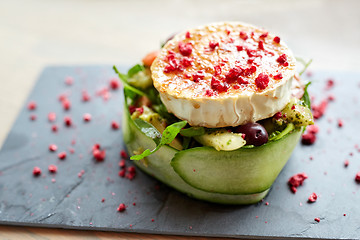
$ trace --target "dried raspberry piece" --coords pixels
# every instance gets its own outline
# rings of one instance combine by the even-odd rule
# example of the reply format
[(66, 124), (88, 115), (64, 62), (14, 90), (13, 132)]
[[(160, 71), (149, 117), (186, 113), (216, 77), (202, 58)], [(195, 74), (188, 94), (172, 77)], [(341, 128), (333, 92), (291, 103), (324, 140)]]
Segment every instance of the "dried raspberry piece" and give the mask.
[(35, 101), (30, 101), (32, 102), (29, 102), (27, 107), (29, 111), (30, 110), (31, 112), (31, 110), (35, 110), (37, 107), (37, 105)]
[(316, 139), (316, 135), (310, 132), (308, 133), (306, 133), (302, 135), (302, 144), (307, 145), (311, 145), (315, 143)]
[(110, 88), (114, 90), (118, 89), (120, 87), (120, 83), (117, 79), (113, 78), (115, 79), (111, 79), (110, 82)]
[(316, 222), (320, 222), (320, 218), (316, 218), (314, 219)]
[(309, 196), (308, 201), (309, 203), (313, 203), (316, 202), (317, 198), (317, 194), (315, 193), (313, 193)]
[(83, 115), (83, 119), (85, 122), (89, 122), (91, 119), (91, 114), (87, 113), (86, 113)]
[(82, 94), (82, 101), (87, 102), (88, 100), (89, 102), (91, 98), (87, 91), (83, 91)]
[(268, 32), (264, 32), (266, 33), (262, 33), (259, 37), (260, 38), (266, 38), (268, 36)]
[(308, 177), (306, 174), (307, 173), (300, 173), (293, 175), (290, 179), (289, 177), (288, 184), (289, 186), (291, 191), (294, 193), (296, 193), (297, 189), (297, 187), (301, 186), (303, 183)]
[(276, 75), (275, 74), (273, 78), (276, 80), (281, 80), (283, 77), (281, 73), (280, 73)]
[(52, 112), (51, 111), (48, 115), (48, 119), (50, 122), (54, 122), (56, 119), (56, 113)]
[(279, 64), (285, 67), (287, 67), (289, 65), (287, 61), (287, 57), (286, 54), (283, 54), (279, 56), (276, 60)]
[(103, 198), (102, 197), (101, 202), (105, 202), (105, 198)]
[(338, 127), (341, 127), (339, 128), (343, 127), (343, 120), (342, 119), (338, 119)]
[(248, 38), (248, 36), (246, 32), (242, 31), (241, 30), (239, 35), (241, 39), (242, 37), (243, 40), (247, 40)]
[(68, 99), (64, 99), (62, 102), (63, 109), (65, 110), (69, 110), (71, 107), (71, 103)]
[(99, 160), (99, 162), (104, 160), (106, 156), (106, 154), (105, 150), (102, 150), (96, 149), (94, 150), (93, 151), (93, 156), (98, 162)]
[(276, 36), (277, 37), (274, 37), (273, 41), (278, 44), (280, 43), (280, 37)]
[(118, 205), (120, 206), (117, 208), (118, 213), (119, 212), (122, 212), (126, 210), (126, 207), (124, 203), (122, 203)]
[(360, 172), (357, 172), (355, 177), (355, 181), (359, 183), (360, 183)]
[(193, 59), (192, 59), (188, 57), (183, 57), (180, 61), (180, 65), (184, 68), (186, 68), (193, 65)]
[(185, 37), (187, 38), (191, 38), (191, 36), (190, 32), (186, 32)]
[(190, 56), (192, 52), (192, 50), (193, 48), (191, 43), (187, 43), (179, 42), (178, 49), (179, 47), (179, 52), (184, 56)]
[(344, 166), (347, 167), (348, 167), (349, 163), (349, 160), (345, 160), (344, 162)]
[(31, 116), (30, 114), (30, 119), (31, 121), (35, 121), (37, 118), (38, 117), (34, 114), (32, 114)]
[(291, 110), (295, 110), (296, 106), (294, 104), (291, 108)]
[(229, 86), (228, 84), (218, 80), (213, 76), (211, 82), (211, 88), (216, 91), (219, 92), (226, 92), (228, 90)]
[(241, 77), (240, 76), (237, 80), (237, 83), (241, 85), (245, 85), (249, 84), (249, 82), (245, 80)]
[(71, 126), (72, 124), (72, 120), (69, 116), (65, 116), (67, 117), (64, 117), (64, 122), (66, 126)]
[(210, 49), (214, 50), (215, 48), (219, 46), (219, 43), (218, 42), (214, 42), (210, 41), (209, 44)]
[(263, 41), (259, 41), (258, 46), (259, 49), (264, 50), (264, 42)]
[(237, 47), (236, 45), (237, 51), (242, 51), (243, 50), (243, 46), (238, 45)]
[(312, 109), (314, 118), (317, 119), (321, 118), (324, 114), (326, 110), (328, 102), (326, 101), (328, 100), (324, 100), (318, 105), (316, 105), (312, 104)]
[(119, 171), (118, 174), (120, 177), (125, 177), (126, 171), (127, 170), (123, 169)]
[(33, 174), (34, 176), (38, 176), (41, 175), (41, 169), (38, 167), (34, 167), (33, 170)]
[(228, 83), (230, 83), (234, 82), (239, 78), (243, 71), (244, 70), (239, 67), (234, 67), (233, 69), (232, 67), (226, 75), (225, 78)]
[(120, 155), (122, 158), (127, 159), (128, 157), (128, 155), (125, 150), (121, 150)]
[(326, 90), (327, 90), (331, 89), (334, 85), (335, 83), (333, 79), (328, 79), (326, 85)]
[(214, 91), (210, 89), (208, 89), (207, 91), (206, 89), (205, 96), (206, 96), (210, 97), (214, 95)]
[(203, 80), (205, 76), (205, 75), (204, 71), (200, 70), (198, 71), (192, 75), (193, 81), (195, 82), (199, 82), (199, 80)]
[(57, 145), (53, 144), (50, 144), (49, 146), (49, 150), (53, 152), (57, 150)]
[(316, 134), (319, 132), (319, 128), (318, 125), (314, 125), (316, 124), (307, 126), (307, 130), (309, 133)]
[(282, 113), (281, 112), (277, 112), (274, 116), (275, 119), (278, 120), (281, 118), (282, 118)]
[(136, 168), (133, 166), (131, 166), (127, 168), (127, 171), (131, 173), (135, 173), (136, 172)]
[(111, 124), (112, 129), (116, 130), (119, 129), (119, 123), (115, 122), (117, 121), (112, 121)]
[(61, 160), (65, 159), (66, 157), (66, 152), (61, 152), (58, 154), (58, 158)]
[(214, 74), (215, 76), (219, 76), (221, 73), (222, 72), (221, 67), (220, 65), (216, 65), (215, 67), (214, 65)]
[(51, 129), (53, 132), (57, 132), (58, 128), (57, 125), (52, 125)]
[(74, 81), (73, 77), (69, 76), (65, 78), (65, 84), (70, 86), (71, 85), (72, 85)]
[(119, 167), (122, 168), (124, 168), (126, 164), (126, 163), (125, 159), (122, 159), (119, 163)]
[(257, 69), (256, 66), (255, 67), (254, 65), (250, 67), (245, 69), (242, 74), (242, 76), (249, 76), (255, 73)]
[(57, 171), (57, 166), (55, 165), (49, 165), (48, 168), (49, 172), (52, 173), (56, 173)]
[(260, 73), (256, 79), (255, 80), (255, 85), (256, 85), (258, 89), (263, 90), (268, 86), (269, 80), (269, 76), (263, 73)]

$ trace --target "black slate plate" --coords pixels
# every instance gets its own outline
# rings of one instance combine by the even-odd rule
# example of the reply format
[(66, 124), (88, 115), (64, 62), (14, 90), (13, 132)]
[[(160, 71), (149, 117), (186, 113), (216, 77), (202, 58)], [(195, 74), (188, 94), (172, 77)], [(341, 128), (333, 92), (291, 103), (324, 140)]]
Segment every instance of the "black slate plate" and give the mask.
[[(110, 126), (112, 120), (120, 122), (122, 111), (122, 90), (109, 90), (110, 98), (106, 101), (95, 93), (108, 86), (109, 80), (115, 76), (110, 66), (87, 66), (83, 67), (49, 67), (45, 69), (28, 99), (36, 101), (39, 107), (34, 111), (23, 108), (0, 152), (0, 224), (128, 232), (209, 236), (257, 238), (308, 238), (355, 239), (360, 237), (360, 208), (359, 185), (354, 180), (356, 172), (360, 170), (360, 154), (355, 144), (360, 144), (360, 111), (358, 99), (360, 74), (343, 72), (317, 73), (310, 78), (314, 80), (310, 90), (315, 96), (315, 104), (333, 94), (336, 99), (328, 104), (326, 115), (316, 122), (320, 127), (316, 143), (312, 146), (298, 146), (285, 168), (281, 173), (264, 201), (250, 206), (223, 206), (194, 200), (165, 186), (138, 170), (135, 179), (131, 181), (118, 176), (119, 152), (124, 149), (120, 130), (113, 130)], [(294, 195), (287, 186), (288, 177), (300, 172), (306, 172), (309, 177)], [(98, 163), (92, 159), (91, 148), (96, 142), (106, 149), (106, 161)], [(67, 93), (72, 104), (71, 110), (65, 112), (58, 100), (58, 96), (63, 93)], [(59, 128), (58, 133), (53, 133), (46, 115), (50, 112), (56, 112), (57, 116), (56, 124)], [(92, 98), (90, 102), (81, 102), (81, 90), (87, 90)], [(63, 119), (67, 115), (72, 117), (75, 126), (69, 128), (64, 126)], [(318, 202), (311, 204), (307, 203), (307, 199), (313, 191), (319, 195)], [(329, 90), (324, 90), (328, 77), (335, 78), (335, 86)], [(43, 171), (42, 176), (34, 177), (31, 172), (34, 166), (39, 166)], [(47, 166), (54, 163), (59, 167), (56, 174), (48, 173)], [(68, 155), (66, 160), (58, 160), (57, 153), (62, 151), (67, 151)], [(64, 83), (65, 76), (71, 76), (75, 79), (73, 85), (69, 86)], [(84, 113), (91, 113), (92, 121), (84, 124), (82, 117)], [(128, 205), (127, 210), (121, 213), (116, 210), (120, 202)], [(57, 144), (59, 150), (55, 153), (49, 151), (48, 146), (52, 143)], [(29, 119), (33, 113), (37, 116), (36, 122)], [(343, 120), (343, 127), (338, 127), (338, 118)], [(82, 170), (86, 171), (80, 179), (77, 174)], [(344, 162), (347, 158), (350, 163), (345, 169)], [(321, 219), (320, 223), (313, 221), (317, 216)], [(127, 160), (127, 166), (131, 166), (131, 162)], [(71, 147), (76, 152), (70, 153)]]

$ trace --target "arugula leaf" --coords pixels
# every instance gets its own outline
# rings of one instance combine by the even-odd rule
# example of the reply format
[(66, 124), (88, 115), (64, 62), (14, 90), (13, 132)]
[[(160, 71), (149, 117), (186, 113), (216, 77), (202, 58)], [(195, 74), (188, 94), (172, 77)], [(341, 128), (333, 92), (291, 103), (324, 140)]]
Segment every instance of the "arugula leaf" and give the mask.
[(144, 70), (145, 69), (143, 65), (138, 64), (134, 66), (130, 69), (129, 69), (127, 74), (129, 79), (130, 78), (132, 77), (137, 73)]
[(130, 159), (133, 160), (140, 160), (154, 153), (161, 148), (161, 146), (171, 143), (179, 133), (182, 128), (186, 126), (187, 122), (188, 121), (180, 121), (182, 122), (177, 122), (168, 126), (164, 131), (161, 138), (160, 142), (157, 144), (156, 148), (150, 151), (151, 150), (147, 149), (141, 154), (132, 156)]
[(204, 127), (189, 127), (191, 128), (181, 129), (180, 134), (185, 137), (190, 137), (204, 135), (205, 133), (206, 132)]
[(305, 85), (304, 92), (304, 93), (301, 99), (308, 108), (311, 109), (311, 101), (307, 90), (308, 86), (312, 83), (310, 82), (309, 82)]
[(134, 121), (134, 122), (141, 131), (147, 136), (151, 138), (155, 141), (156, 144), (159, 144), (160, 142), (161, 137), (161, 133), (151, 124), (139, 118), (136, 118)]
[(114, 70), (118, 75), (124, 86), (124, 89), (127, 89), (137, 94), (142, 96), (146, 95), (145, 93), (138, 89), (132, 86), (128, 83), (128, 76), (123, 74), (119, 72), (115, 65), (113, 67)]

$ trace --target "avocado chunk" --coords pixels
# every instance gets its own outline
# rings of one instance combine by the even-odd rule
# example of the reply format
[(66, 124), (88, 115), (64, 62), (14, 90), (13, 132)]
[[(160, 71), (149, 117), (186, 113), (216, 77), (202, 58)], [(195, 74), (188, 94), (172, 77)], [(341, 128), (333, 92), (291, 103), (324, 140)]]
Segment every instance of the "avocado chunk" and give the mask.
[(220, 130), (212, 131), (208, 132), (202, 135), (193, 137), (198, 141), (198, 142), (205, 146), (210, 146), (214, 148), (218, 151), (230, 151), (235, 150), (240, 148), (246, 144), (246, 141), (242, 138), (242, 134), (240, 133), (235, 133), (229, 132), (225, 129), (218, 129)]

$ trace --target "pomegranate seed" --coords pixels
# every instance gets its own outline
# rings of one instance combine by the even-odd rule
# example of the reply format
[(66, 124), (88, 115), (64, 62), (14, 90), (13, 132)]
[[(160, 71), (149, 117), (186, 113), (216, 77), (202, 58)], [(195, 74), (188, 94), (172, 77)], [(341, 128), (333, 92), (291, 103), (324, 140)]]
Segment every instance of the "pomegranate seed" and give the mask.
[(66, 116), (65, 118), (64, 116), (64, 122), (66, 126), (71, 126), (72, 124), (72, 119), (70, 117)]
[(120, 84), (118, 80), (116, 79), (111, 79), (110, 81), (110, 85), (111, 89), (115, 90), (119, 88)]
[(34, 167), (33, 170), (33, 174), (34, 176), (38, 176), (41, 175), (41, 169), (38, 167)]
[(48, 169), (50, 173), (56, 173), (57, 171), (57, 166), (53, 165), (49, 165)]
[(316, 139), (316, 135), (315, 134), (308, 132), (310, 133), (306, 133), (302, 135), (302, 144), (307, 145), (311, 145), (315, 143)]
[(119, 207), (117, 209), (117, 211), (122, 212), (126, 210), (126, 207), (124, 203), (119, 204)]
[(111, 125), (112, 129), (116, 130), (119, 129), (119, 124), (117, 122), (113, 121), (112, 120)]
[(49, 150), (54, 152), (55, 151), (57, 150), (57, 146), (55, 144), (51, 144), (50, 146), (49, 144)]
[(313, 203), (316, 202), (317, 198), (317, 194), (315, 193), (313, 193), (309, 196), (308, 201), (309, 203)]
[(61, 160), (65, 159), (66, 157), (66, 152), (62, 152), (58, 154), (58, 158)]
[(282, 118), (282, 113), (281, 112), (277, 112), (274, 116), (275, 119), (277, 120), (281, 118)]
[(319, 132), (319, 128), (318, 125), (309, 125), (311, 126), (307, 126), (307, 131), (310, 133), (315, 134)]
[(37, 106), (36, 102), (35, 101), (31, 101), (30, 103), (29, 101), (27, 108), (30, 110), (35, 110)]
[(127, 171), (131, 173), (135, 173), (136, 172), (136, 168), (133, 166), (129, 166), (131, 167), (128, 167)]
[(91, 114), (87, 113), (86, 113), (83, 115), (83, 119), (85, 122), (89, 122), (91, 119)]
[(276, 36), (277, 37), (274, 37), (273, 41), (278, 44), (280, 43), (280, 37)]

